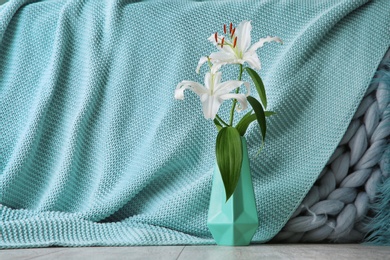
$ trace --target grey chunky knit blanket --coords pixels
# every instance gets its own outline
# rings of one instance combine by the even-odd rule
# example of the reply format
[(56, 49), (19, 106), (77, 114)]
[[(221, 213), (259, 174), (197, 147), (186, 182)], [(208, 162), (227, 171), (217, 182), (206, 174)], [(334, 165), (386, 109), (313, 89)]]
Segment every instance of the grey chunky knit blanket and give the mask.
[[(374, 230), (380, 226), (381, 221), (373, 216), (379, 214), (386, 215), (390, 214), (388, 207), (376, 208), (381, 192), (389, 193), (388, 186), (383, 186), (390, 174), (390, 49), (384, 57), (374, 78), (342, 139), (312, 188), (282, 230), (272, 241), (277, 242), (291, 243), (300, 242), (328, 242), (351, 243), (361, 242)], [(390, 232), (384, 223), (382, 232)]]

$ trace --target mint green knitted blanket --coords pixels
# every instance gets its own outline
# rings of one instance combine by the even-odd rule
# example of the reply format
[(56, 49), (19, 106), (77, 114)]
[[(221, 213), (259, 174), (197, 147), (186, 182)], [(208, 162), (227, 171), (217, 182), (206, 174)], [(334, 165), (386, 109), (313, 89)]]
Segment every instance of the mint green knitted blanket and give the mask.
[[(252, 41), (269, 35), (280, 36), (285, 45), (268, 44), (258, 51), (262, 64), (261, 74), (267, 90), (269, 109), (278, 113), (269, 120), (266, 144), (260, 155), (256, 157), (261, 141), (257, 125), (248, 129), (247, 136), (251, 167), (260, 224), (252, 242), (267, 242), (280, 231), (313, 184), (344, 134), (390, 42), (390, 0), (250, 1), (141, 1), (51, 0), (47, 1), (13, 0), (0, 7), (0, 248), (58, 246), (114, 246), (135, 245), (214, 244), (206, 224), (213, 168), (215, 162), (214, 147), (217, 132), (212, 122), (204, 119), (198, 96), (186, 92), (186, 100), (179, 102), (174, 99), (174, 88), (183, 79), (203, 82), (203, 74), (194, 74), (199, 58), (215, 50), (206, 39), (216, 31), (222, 31), (223, 24), (232, 22), (236, 25), (243, 20), (252, 20)], [(221, 106), (220, 115), (228, 115), (230, 105)]]

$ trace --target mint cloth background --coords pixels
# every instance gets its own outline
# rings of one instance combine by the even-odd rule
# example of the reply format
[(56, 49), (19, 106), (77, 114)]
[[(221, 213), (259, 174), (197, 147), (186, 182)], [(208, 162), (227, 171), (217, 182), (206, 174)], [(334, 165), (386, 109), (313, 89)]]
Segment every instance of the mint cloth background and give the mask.
[[(209, 244), (214, 242), (206, 226), (207, 210), (210, 193), (216, 131), (211, 121), (204, 120), (198, 96), (188, 92), (184, 101), (174, 100), (173, 93), (177, 83), (185, 79), (203, 82), (204, 68), (198, 76), (195, 71), (198, 59), (214, 50), (207, 38), (225, 23), (252, 20), (252, 42), (269, 34), (283, 38), (284, 45), (269, 43), (258, 51), (263, 67), (260, 72), (268, 93), (269, 109), (277, 112), (277, 116), (270, 118), (265, 149), (256, 157), (260, 142), (258, 126), (249, 127), (247, 137), (260, 224), (252, 242), (260, 243), (268, 241), (279, 232), (312, 185), (341, 139), (375, 72), (390, 43), (390, 1), (347, 0), (315, 1), (89, 1), (85, 0), (51, 1), (14, 0), (0, 6), (0, 248), (7, 248), (51, 246)], [(229, 104), (223, 104), (220, 115), (225, 116), (229, 114)], [(226, 79), (236, 77), (237, 71), (225, 71)]]

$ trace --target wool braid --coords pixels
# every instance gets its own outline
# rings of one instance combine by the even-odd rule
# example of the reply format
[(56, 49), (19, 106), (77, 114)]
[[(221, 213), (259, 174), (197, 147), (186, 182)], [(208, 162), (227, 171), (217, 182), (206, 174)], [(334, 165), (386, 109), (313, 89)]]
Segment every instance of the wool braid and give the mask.
[(375, 214), (371, 204), (375, 203), (378, 187), (390, 174), (384, 156), (390, 153), (390, 65), (390, 49), (379, 66), (376, 74), (356, 112), (345, 134), (315, 183), (302, 202), (281, 231), (273, 238), (272, 242), (292, 243), (303, 242), (325, 242), (348, 243), (361, 242), (369, 231), (367, 225), (368, 219)]

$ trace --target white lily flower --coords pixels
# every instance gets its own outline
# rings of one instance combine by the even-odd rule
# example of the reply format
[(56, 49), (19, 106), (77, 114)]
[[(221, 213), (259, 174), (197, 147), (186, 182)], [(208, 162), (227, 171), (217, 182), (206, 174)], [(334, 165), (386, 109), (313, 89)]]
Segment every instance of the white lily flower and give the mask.
[[(227, 81), (220, 83), (222, 75), (220, 71), (215, 74), (212, 74), (208, 72), (205, 76), (205, 86), (193, 81), (183, 81), (178, 84), (175, 91), (175, 98), (182, 100), (184, 99), (184, 90), (188, 89), (192, 91), (198, 95), (202, 103), (204, 116), (207, 119), (214, 119), (223, 101), (230, 99), (235, 99), (239, 102), (239, 106), (236, 107), (237, 111), (245, 110), (247, 107), (247, 101), (246, 97), (250, 94), (250, 86), (248, 82), (233, 80)], [(235, 93), (229, 93), (233, 90), (239, 88), (243, 83), (247, 90), (247, 94)]]
[[(207, 39), (217, 47), (219, 51), (213, 53), (209, 56), (210, 60), (213, 64), (211, 72), (214, 73), (220, 69), (224, 64), (244, 64), (246, 61), (252, 69), (261, 70), (261, 64), (258, 56), (256, 52), (258, 48), (262, 47), (265, 43), (275, 41), (281, 43), (283, 43), (279, 37), (273, 37), (269, 36), (265, 38), (262, 38), (251, 46), (251, 37), (250, 33), (252, 28), (250, 21), (243, 21), (236, 28), (232, 29), (232, 23), (230, 26), (230, 32), (229, 37), (225, 37), (219, 36), (216, 32)], [(199, 68), (208, 60), (203, 56), (198, 63), (197, 71), (199, 74)], [(226, 35), (226, 25), (224, 28), (224, 32)]]

